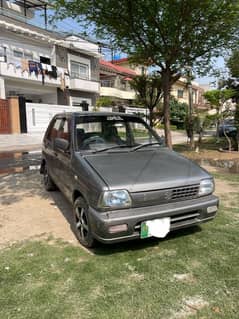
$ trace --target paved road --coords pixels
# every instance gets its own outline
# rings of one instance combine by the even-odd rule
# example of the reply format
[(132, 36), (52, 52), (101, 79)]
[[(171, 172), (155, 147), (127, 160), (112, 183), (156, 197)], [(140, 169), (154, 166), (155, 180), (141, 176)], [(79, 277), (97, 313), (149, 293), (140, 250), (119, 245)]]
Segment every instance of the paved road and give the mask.
[[(6, 134), (0, 135), (0, 153), (7, 152), (20, 152), (38, 150), (40, 151), (43, 137), (43, 136), (42, 132), (38, 134)], [(184, 143), (187, 141), (186, 134), (182, 132), (172, 132), (173, 144)], [(158, 130), (159, 136), (163, 135), (163, 130)]]

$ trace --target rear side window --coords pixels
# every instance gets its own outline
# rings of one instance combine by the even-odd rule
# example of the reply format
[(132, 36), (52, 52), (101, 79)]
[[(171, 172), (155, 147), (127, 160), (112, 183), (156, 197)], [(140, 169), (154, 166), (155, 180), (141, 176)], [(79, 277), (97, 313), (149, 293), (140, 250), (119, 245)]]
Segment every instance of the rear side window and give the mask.
[(67, 119), (63, 119), (62, 125), (60, 129), (59, 136), (57, 136), (61, 138), (69, 141), (70, 140), (69, 129), (69, 120)]
[(52, 122), (46, 137), (47, 140), (52, 142), (55, 138), (61, 138), (70, 141), (69, 126), (69, 120), (65, 118), (57, 118)]
[(49, 130), (46, 138), (50, 141), (51, 141), (56, 138), (59, 137), (61, 130), (62, 123), (62, 119), (60, 118), (56, 118), (58, 119), (55, 119), (51, 125), (51, 126)]

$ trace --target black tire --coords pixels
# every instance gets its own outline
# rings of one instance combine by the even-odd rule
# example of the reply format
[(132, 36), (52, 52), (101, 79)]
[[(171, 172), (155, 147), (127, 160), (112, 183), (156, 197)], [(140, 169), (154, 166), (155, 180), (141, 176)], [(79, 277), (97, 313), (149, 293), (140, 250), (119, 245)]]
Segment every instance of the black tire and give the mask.
[(85, 200), (81, 197), (79, 197), (75, 200), (73, 208), (74, 218), (74, 223), (75, 233), (80, 243), (84, 246), (88, 248), (92, 248), (96, 244), (96, 240), (93, 238), (89, 221), (88, 214), (88, 205)]
[(45, 162), (43, 172), (43, 182), (44, 186), (47, 191), (53, 191), (57, 190), (57, 188), (55, 184), (50, 176), (48, 172), (47, 164)]

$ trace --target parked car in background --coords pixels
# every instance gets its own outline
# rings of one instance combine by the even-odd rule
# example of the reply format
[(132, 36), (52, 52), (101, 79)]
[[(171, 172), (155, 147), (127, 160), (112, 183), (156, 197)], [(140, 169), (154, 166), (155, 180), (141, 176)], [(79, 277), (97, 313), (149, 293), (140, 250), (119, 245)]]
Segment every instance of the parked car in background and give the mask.
[(206, 171), (191, 161), (165, 147), (160, 138), (142, 119), (136, 116), (122, 113), (108, 113), (83, 112), (79, 113), (67, 113), (56, 115), (50, 123), (43, 141), (42, 160), (40, 172), (43, 176), (44, 185), (47, 190), (55, 190), (57, 186), (73, 205), (74, 225), (75, 232), (80, 242), (87, 247), (92, 247), (96, 241), (111, 243), (140, 238), (154, 237), (165, 237), (169, 231), (187, 227), (212, 220), (215, 216), (218, 206), (218, 198), (213, 195), (214, 189), (213, 177)]
[(223, 120), (225, 121), (219, 126), (219, 137), (224, 137), (226, 132), (226, 135), (229, 137), (236, 137), (237, 133), (237, 129), (234, 124), (234, 120), (228, 119), (227, 120)]

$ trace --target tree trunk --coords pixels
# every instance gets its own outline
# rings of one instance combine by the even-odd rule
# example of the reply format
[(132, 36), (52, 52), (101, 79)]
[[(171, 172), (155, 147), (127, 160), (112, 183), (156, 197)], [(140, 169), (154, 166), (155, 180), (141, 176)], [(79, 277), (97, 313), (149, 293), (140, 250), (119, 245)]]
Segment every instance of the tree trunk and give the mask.
[(220, 142), (219, 131), (220, 121), (221, 123), (220, 119), (217, 119), (216, 126), (216, 142), (219, 143)]
[(224, 125), (223, 128), (224, 136), (226, 137), (228, 144), (228, 149), (230, 153), (232, 150), (232, 145), (230, 137), (226, 134), (225, 127)]
[(189, 108), (188, 113), (189, 123), (189, 130), (190, 148), (192, 150), (194, 150), (195, 146), (194, 139), (194, 129), (193, 112), (193, 107), (192, 90), (192, 86), (191, 81), (189, 85), (188, 84), (189, 100)]
[(163, 98), (164, 96), (163, 105), (164, 123), (165, 141), (166, 145), (171, 149), (172, 149), (172, 139), (170, 127), (170, 94), (171, 86), (170, 71), (168, 70), (164, 70), (166, 71), (162, 72), (163, 92)]
[(149, 108), (149, 121), (150, 127), (153, 127), (153, 109), (151, 108)]

